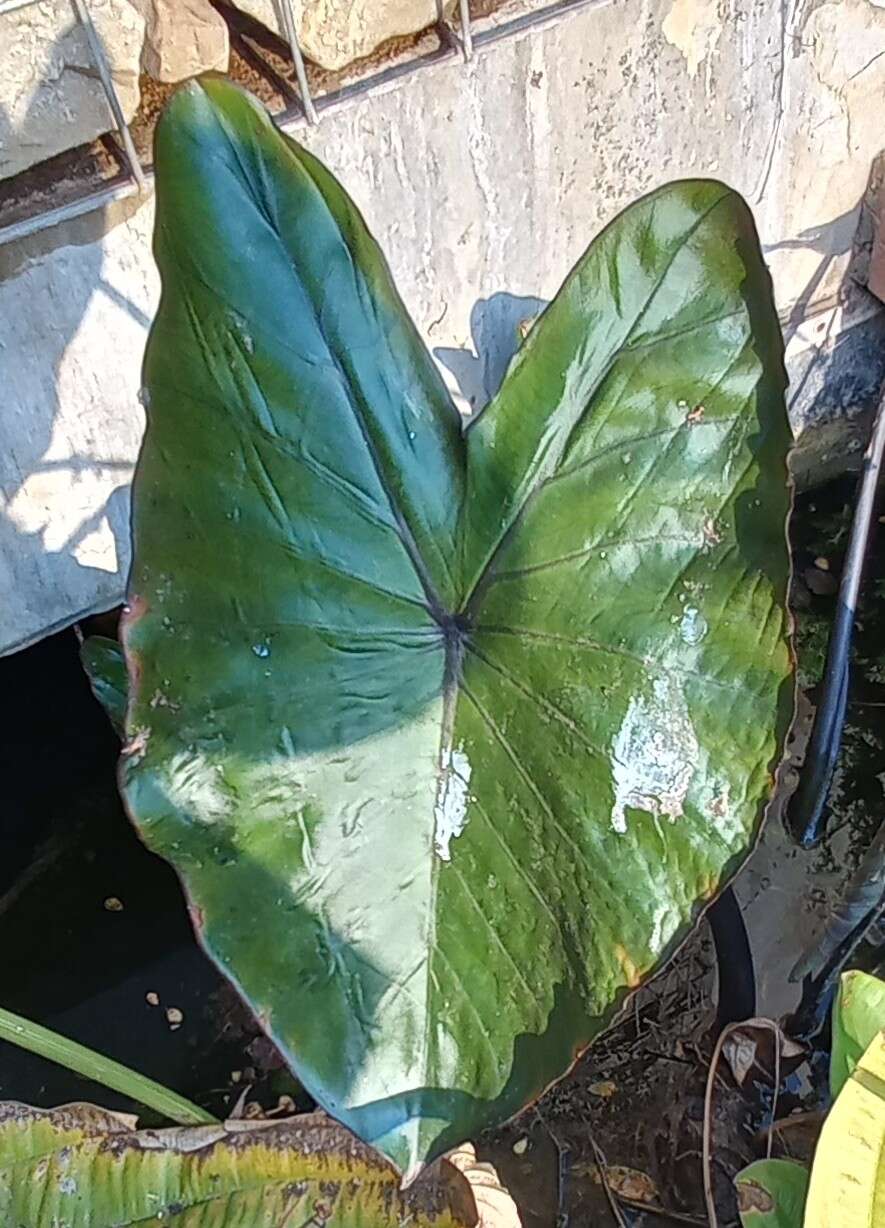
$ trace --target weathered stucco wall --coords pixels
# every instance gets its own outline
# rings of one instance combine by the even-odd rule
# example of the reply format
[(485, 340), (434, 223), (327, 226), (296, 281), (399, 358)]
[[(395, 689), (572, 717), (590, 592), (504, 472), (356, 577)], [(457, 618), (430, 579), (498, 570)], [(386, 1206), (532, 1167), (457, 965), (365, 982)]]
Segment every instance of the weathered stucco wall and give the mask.
[[(882, 373), (885, 329), (875, 301), (846, 279), (859, 208), (873, 158), (885, 142), (881, 122), (885, 80), (885, 8), (871, 0), (783, 0), (618, 0), (484, 48), (470, 64), (444, 62), (326, 114), (318, 128), (298, 134), (350, 189), (389, 256), (401, 293), (456, 389), (477, 404), (499, 377), (523, 319), (536, 313), (601, 226), (634, 197), (677, 176), (715, 175), (741, 191), (753, 206), (772, 271), (790, 355), (794, 424), (863, 407)], [(90, 609), (107, 608), (121, 599), (128, 564), (127, 487), (143, 421), (137, 397), (145, 330), (159, 291), (149, 249), (152, 202), (70, 223), (0, 250), (0, 357), (4, 402), (0, 456), (0, 650), (9, 650)]]

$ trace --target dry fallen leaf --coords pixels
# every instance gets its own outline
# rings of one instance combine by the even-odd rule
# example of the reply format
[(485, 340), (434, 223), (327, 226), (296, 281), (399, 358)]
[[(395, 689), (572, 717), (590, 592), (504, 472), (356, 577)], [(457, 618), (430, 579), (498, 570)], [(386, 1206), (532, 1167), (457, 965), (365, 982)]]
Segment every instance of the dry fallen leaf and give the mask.
[(744, 1030), (735, 1030), (723, 1044), (722, 1053), (730, 1068), (738, 1086), (742, 1086), (755, 1061), (757, 1052), (757, 1042), (754, 1036)]
[[(757, 1028), (735, 1029), (723, 1045), (722, 1053), (729, 1065), (737, 1085), (742, 1086), (759, 1055), (759, 1041), (760, 1033)], [(798, 1056), (804, 1052), (804, 1047), (787, 1036), (781, 1036), (781, 1058), (786, 1059)]]
[[(654, 1180), (644, 1172), (624, 1166), (606, 1166), (605, 1173), (607, 1184), (612, 1192), (630, 1201), (644, 1203), (658, 1202), (659, 1192)], [(590, 1175), (596, 1184), (604, 1184), (598, 1167), (594, 1162)]]
[(502, 1184), (494, 1167), (489, 1163), (477, 1161), (474, 1145), (465, 1143), (445, 1157), (468, 1181), (475, 1200), (478, 1217), (477, 1228), (523, 1228), (515, 1201)]
[(766, 1214), (774, 1210), (774, 1202), (770, 1194), (758, 1183), (746, 1180), (737, 1182), (736, 1187), (738, 1209), (740, 1213), (760, 1212)]

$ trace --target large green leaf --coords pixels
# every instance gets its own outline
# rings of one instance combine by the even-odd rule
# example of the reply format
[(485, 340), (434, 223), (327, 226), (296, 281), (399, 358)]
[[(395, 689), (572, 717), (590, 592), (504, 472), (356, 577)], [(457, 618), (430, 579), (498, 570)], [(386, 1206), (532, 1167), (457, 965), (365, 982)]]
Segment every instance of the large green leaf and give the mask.
[(466, 1179), (447, 1163), (403, 1194), (395, 1170), (338, 1125), (318, 1115), (273, 1122), (230, 1122), (209, 1126), (137, 1131), (127, 1118), (84, 1104), (43, 1111), (8, 1101), (0, 1104), (0, 1223), (11, 1228), (121, 1228), (133, 1225), (151, 1228), (257, 1228), (309, 1226), (338, 1228), (468, 1228), (476, 1223), (476, 1207)]
[(326, 169), (276, 129), (256, 102), (226, 83), (211, 80), (178, 93), (158, 127), (156, 254), (164, 286), (144, 365), (149, 422), (134, 485), (134, 559), (124, 637), (133, 687), (121, 775), (126, 802), (146, 842), (179, 868), (205, 948), (240, 988), (316, 1099), (406, 1170), (520, 1108), (569, 1066), (635, 985), (669, 954), (755, 837), (792, 707), (786, 608), (787, 429), (780, 334), (751, 218), (740, 198), (715, 181), (674, 183), (635, 204), (595, 241), (528, 338), (497, 397), (466, 433), (357, 210)]
[(836, 1098), (862, 1056), (878, 1033), (885, 1029), (885, 982), (876, 977), (858, 970), (850, 970), (842, 975), (832, 1015), (832, 1045), (829, 1077), (831, 1095)]

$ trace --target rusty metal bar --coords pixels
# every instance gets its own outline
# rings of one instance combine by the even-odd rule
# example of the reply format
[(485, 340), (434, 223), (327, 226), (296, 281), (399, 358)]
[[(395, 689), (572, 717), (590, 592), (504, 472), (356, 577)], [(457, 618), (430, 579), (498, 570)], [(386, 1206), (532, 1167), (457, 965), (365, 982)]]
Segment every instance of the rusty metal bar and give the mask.
[(459, 13), (461, 36), (461, 41), (462, 53), (466, 63), (472, 58), (473, 52), (473, 40), (471, 28), (471, 21), (469, 9), (469, 0), (459, 0)]
[(27, 7), (38, 2), (38, 0), (0, 0), (0, 15), (14, 11), (20, 8)]
[[(337, 110), (429, 64), (444, 62), (458, 53), (453, 49), (444, 49), (417, 60), (395, 65), (361, 81), (343, 86), (329, 95), (319, 97), (315, 104), (310, 94), (299, 47), (295, 73), (300, 62), (299, 86), (302, 90), (303, 115), (286, 114), (276, 119), (283, 130), (297, 129), (305, 118), (311, 123), (317, 122), (317, 110)], [(137, 188), (131, 180), (125, 183), (98, 189), (60, 207), (35, 214), (0, 228), (0, 245), (23, 238), (133, 194)], [(557, 0), (553, 3), (482, 31), (470, 30), (472, 50), (477, 55), (485, 48), (522, 32), (551, 25), (579, 10), (592, 10), (608, 7), (614, 0)], [(0, 0), (0, 14), (35, 3), (40, 0)], [(148, 187), (153, 179), (152, 172), (142, 170), (139, 163), (141, 181)], [(285, 12), (292, 21), (289, 0), (281, 0)], [(462, 33), (460, 54), (464, 54)]]
[(102, 86), (120, 136), (131, 173), (140, 191), (146, 188), (146, 179), (137, 154), (131, 134), (120, 103), (105, 54), (87, 6), (85, 0), (72, 0), (75, 12), (84, 29), (91, 52), (97, 68)]
[(315, 126), (318, 122), (318, 115), (311, 94), (296, 29), (292, 0), (278, 0), (293, 60), (303, 108), (308, 121)]
[(555, 0), (555, 2), (504, 22), (500, 25), (474, 33), (472, 39), (474, 48), (477, 52), (488, 46), (528, 30), (542, 29), (555, 24), (575, 12), (600, 9), (610, 7), (614, 0)]
[(127, 177), (125, 181), (92, 192), (62, 206), (26, 217), (0, 228), (0, 246), (26, 237), (114, 203), (138, 192), (138, 187), (132, 179)]

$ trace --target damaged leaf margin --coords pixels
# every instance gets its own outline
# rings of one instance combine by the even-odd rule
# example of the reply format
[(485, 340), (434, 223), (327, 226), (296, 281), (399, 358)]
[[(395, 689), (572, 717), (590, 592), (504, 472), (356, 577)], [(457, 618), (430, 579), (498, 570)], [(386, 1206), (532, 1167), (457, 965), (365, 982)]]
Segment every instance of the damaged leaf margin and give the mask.
[(13, 1102), (0, 1103), (0, 1223), (26, 1228), (56, 1228), (62, 1224), (107, 1228), (124, 1228), (128, 1225), (193, 1228), (205, 1225), (209, 1214), (216, 1228), (261, 1228), (312, 1224), (330, 1228), (399, 1228), (404, 1222), (415, 1228), (474, 1228), (478, 1215), (467, 1180), (443, 1160), (404, 1193), (394, 1167), (344, 1129), (320, 1114), (264, 1123), (231, 1121), (219, 1125), (136, 1131), (130, 1118), (82, 1103), (44, 1111)]

